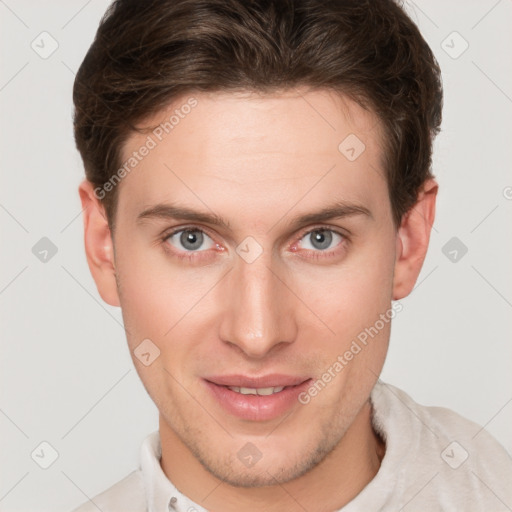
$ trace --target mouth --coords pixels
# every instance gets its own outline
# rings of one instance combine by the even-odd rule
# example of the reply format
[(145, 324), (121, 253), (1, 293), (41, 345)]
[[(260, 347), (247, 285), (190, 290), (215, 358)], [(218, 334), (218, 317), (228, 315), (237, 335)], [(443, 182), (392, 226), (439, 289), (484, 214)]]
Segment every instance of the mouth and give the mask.
[(312, 379), (308, 377), (299, 377), (274, 374), (255, 378), (240, 375), (226, 376), (214, 376), (202, 379), (218, 406), (233, 416), (250, 421), (267, 421), (279, 417), (298, 404), (298, 395), (307, 388)]

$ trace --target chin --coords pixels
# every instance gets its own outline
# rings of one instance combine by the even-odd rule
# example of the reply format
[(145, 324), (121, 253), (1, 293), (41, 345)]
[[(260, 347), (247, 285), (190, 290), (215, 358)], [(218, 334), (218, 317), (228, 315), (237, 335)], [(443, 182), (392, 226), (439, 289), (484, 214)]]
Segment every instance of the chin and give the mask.
[[(241, 443), (242, 449), (225, 456), (225, 452), (217, 455), (210, 453), (205, 457), (203, 453), (196, 452), (195, 456), (206, 470), (216, 478), (234, 487), (251, 488), (281, 485), (296, 479), (311, 471), (325, 459), (340, 440), (331, 436), (320, 439), (315, 446), (298, 450), (292, 439), (288, 439), (289, 447), (283, 447), (282, 440), (274, 450), (267, 438), (267, 447), (260, 452), (256, 449), (255, 445), (249, 442)], [(244, 461), (244, 453), (251, 453), (256, 457), (262, 457), (258, 460), (249, 460), (248, 467)], [(296, 460), (291, 460), (288, 452), (292, 452)], [(271, 456), (265, 456), (265, 452)]]

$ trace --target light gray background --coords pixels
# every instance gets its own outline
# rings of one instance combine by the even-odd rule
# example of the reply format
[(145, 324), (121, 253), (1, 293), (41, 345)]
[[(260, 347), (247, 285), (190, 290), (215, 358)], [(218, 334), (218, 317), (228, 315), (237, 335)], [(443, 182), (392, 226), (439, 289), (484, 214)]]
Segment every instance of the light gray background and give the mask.
[[(139, 380), (128, 353), (119, 310), (103, 303), (90, 276), (84, 253), (81, 207), (76, 189), (84, 173), (72, 139), (71, 94), (74, 75), (92, 40), (99, 21), (108, 4), (106, 0), (37, 2), (26, 0), (0, 0), (0, 59), (1, 154), (0, 221), (2, 237), (0, 289), (1, 339), (0, 382), (0, 511), (67, 511), (119, 480), (138, 465), (140, 444), (147, 434), (157, 429), (157, 412)], [(444, 74), (445, 98), (443, 130), (437, 141), (434, 170), (440, 184), (437, 213), (429, 251), (416, 290), (402, 302), (404, 309), (394, 322), (389, 353), (382, 379), (405, 389), (421, 404), (446, 406), (483, 425), (512, 453), (512, 270), (512, 172), (512, 98), (512, 2), (508, 0), (419, 0), (405, 4), (436, 54)], [(30, 456), (43, 440), (51, 444), (60, 456), (48, 469), (42, 469)], [(47, 237), (59, 248), (57, 254), (44, 264), (31, 251), (40, 238)], [(469, 249), (454, 263), (441, 250), (455, 236)], [(47, 30), (60, 46), (45, 60), (30, 47), (33, 40), (47, 51), (52, 43), (38, 34)], [(451, 32), (457, 31), (470, 45), (457, 59), (463, 41)]]

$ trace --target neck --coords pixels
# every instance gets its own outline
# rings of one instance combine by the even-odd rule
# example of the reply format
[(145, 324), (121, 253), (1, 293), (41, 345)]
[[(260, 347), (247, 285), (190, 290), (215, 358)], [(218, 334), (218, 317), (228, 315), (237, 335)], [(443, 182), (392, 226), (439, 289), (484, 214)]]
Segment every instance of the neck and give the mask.
[(319, 464), (305, 475), (281, 485), (252, 488), (243, 488), (230, 486), (212, 475), (202, 466), (160, 416), (160, 435), (162, 450), (161, 466), (168, 479), (176, 486), (179, 491), (198, 504), (211, 511), (238, 512), (261, 510), (272, 512), (286, 510), (291, 512), (309, 510), (337, 510), (352, 500), (377, 475), (385, 450), (385, 445), (373, 429), (371, 421), (371, 405), (366, 403), (334, 450)]

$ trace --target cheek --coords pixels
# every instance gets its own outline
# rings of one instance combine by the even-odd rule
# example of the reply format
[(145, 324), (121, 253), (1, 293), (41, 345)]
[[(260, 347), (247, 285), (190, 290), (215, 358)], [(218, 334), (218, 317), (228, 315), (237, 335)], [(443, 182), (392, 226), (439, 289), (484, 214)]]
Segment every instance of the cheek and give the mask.
[(392, 295), (394, 257), (391, 253), (384, 251), (379, 252), (369, 247), (358, 252), (354, 252), (343, 264), (336, 266), (319, 268), (301, 275), (297, 272), (297, 288), (300, 292), (301, 297), (326, 324), (330, 326), (337, 336), (348, 337), (355, 335), (359, 331), (374, 323), (381, 313), (385, 313), (390, 307)]
[[(392, 260), (383, 255), (363, 259), (362, 254), (357, 264), (349, 265), (330, 274), (330, 279), (321, 279), (317, 275), (316, 286), (311, 287), (311, 279), (304, 280), (304, 284), (309, 283), (308, 304), (315, 304), (315, 310), (332, 332), (322, 337), (319, 343), (309, 347), (309, 360), (316, 361), (316, 376), (322, 381), (328, 383), (317, 403), (319, 408), (338, 400), (351, 400), (359, 406), (370, 391), (377, 377), (380, 373), (387, 353), (392, 318), (396, 315), (391, 304), (392, 282)], [(311, 333), (309, 337), (314, 338), (318, 330), (318, 321), (312, 320), (310, 325)], [(303, 323), (303, 332), (307, 329)]]
[(158, 346), (163, 356), (172, 349), (174, 354), (178, 347), (185, 346), (184, 340), (194, 340), (193, 331), (201, 326), (200, 319), (205, 317), (204, 309), (208, 304), (208, 292), (219, 278), (218, 272), (203, 269), (199, 271), (181, 266), (171, 261), (160, 247), (145, 248), (142, 243), (140, 249), (135, 247), (129, 251), (125, 248), (119, 251), (123, 256), (116, 265), (120, 284), (120, 301), (129, 344), (132, 350), (144, 339), (149, 338)]
[(123, 256), (115, 263), (118, 275), (120, 300), (124, 321), (129, 332), (128, 337), (129, 342), (136, 343), (138, 339), (151, 338), (159, 339), (171, 326), (172, 317), (169, 313), (175, 310), (174, 301), (180, 300), (172, 286), (172, 275), (166, 272), (164, 262), (156, 249), (146, 250), (138, 249), (135, 244), (130, 244), (130, 248), (121, 246), (119, 252)]

